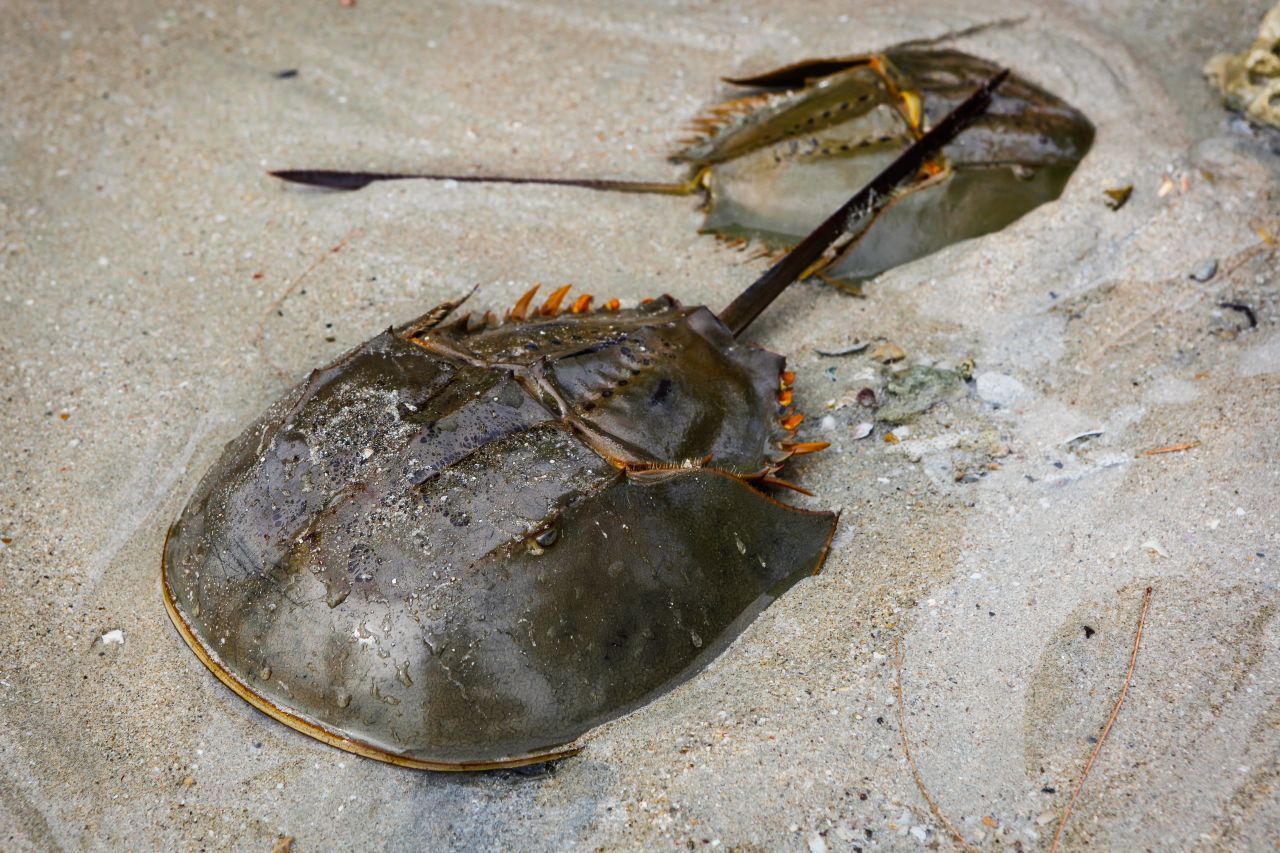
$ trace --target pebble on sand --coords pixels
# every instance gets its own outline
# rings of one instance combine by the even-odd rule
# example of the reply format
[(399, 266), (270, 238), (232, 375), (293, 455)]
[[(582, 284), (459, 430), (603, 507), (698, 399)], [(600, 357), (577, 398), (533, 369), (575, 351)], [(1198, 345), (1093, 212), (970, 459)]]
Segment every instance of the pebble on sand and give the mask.
[(1198, 282), (1206, 282), (1214, 278), (1218, 270), (1218, 260), (1214, 258), (1202, 260), (1188, 276)]
[(978, 395), (984, 402), (1000, 408), (1008, 407), (1027, 392), (1025, 387), (1020, 381), (1008, 375), (989, 371), (978, 375), (976, 379), (976, 387)]
[(894, 343), (889, 341), (885, 341), (877, 345), (871, 352), (871, 358), (876, 361), (886, 364), (894, 363), (905, 358), (905, 352), (901, 347)]

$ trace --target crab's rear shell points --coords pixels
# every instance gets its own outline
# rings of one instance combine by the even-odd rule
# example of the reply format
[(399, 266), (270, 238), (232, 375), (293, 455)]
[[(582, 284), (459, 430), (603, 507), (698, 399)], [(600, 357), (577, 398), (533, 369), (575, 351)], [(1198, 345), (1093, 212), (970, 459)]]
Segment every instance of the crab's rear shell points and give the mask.
[(491, 315), (439, 325), (453, 305), (378, 336), (311, 375), (230, 444), (197, 489), (166, 541), (162, 571), (166, 604), (183, 637), (215, 675), (256, 707), (305, 733), (358, 754), (425, 769), (479, 769), (543, 761), (575, 752), (584, 733), (687, 679), (726, 646), (772, 598), (821, 566), (835, 523), (833, 514), (787, 507), (761, 491), (789, 456), (814, 447), (791, 442), (795, 422), (781, 356), (737, 342), (706, 308), (687, 308), (666, 297), (630, 309), (589, 311), (581, 298), (562, 314), (563, 288), (539, 310), (523, 299), (503, 324)]

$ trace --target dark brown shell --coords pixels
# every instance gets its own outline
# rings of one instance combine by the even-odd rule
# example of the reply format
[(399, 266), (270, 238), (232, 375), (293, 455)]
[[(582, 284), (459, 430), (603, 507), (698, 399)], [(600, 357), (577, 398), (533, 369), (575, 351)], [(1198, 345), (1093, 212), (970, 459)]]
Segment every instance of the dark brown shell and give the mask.
[(705, 307), (686, 308), (667, 297), (630, 309), (588, 312), (583, 298), (561, 314), (562, 289), (538, 311), (524, 298), (505, 323), (468, 317), (442, 328), (453, 303), (370, 340), (307, 378), (229, 445), (194, 493), (164, 546), (163, 576), (167, 605), (182, 635), (218, 677), (255, 706), (299, 730), (354, 752), (415, 767), (454, 769), (518, 765), (568, 754), (586, 731), (652, 699), (706, 665), (778, 594), (822, 565), (835, 516), (785, 506), (759, 489), (797, 448), (788, 443), (795, 423), (780, 356), (738, 342)]

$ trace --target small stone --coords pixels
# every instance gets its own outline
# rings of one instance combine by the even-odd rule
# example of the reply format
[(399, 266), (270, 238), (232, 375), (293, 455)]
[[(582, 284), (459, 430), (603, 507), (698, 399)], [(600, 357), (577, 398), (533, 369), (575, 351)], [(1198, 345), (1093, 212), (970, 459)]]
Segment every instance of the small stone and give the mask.
[(1102, 190), (1107, 197), (1106, 203), (1108, 208), (1114, 211), (1118, 210), (1126, 204), (1132, 194), (1133, 188), (1133, 184)]
[(1026, 392), (1025, 386), (1016, 379), (1008, 375), (989, 371), (977, 375), (976, 384), (978, 396), (985, 402), (999, 408), (1008, 407)]
[(1218, 269), (1218, 260), (1214, 258), (1202, 260), (1188, 276), (1198, 282), (1207, 282), (1216, 276)]
[(115, 629), (105, 633), (100, 636), (100, 640), (103, 645), (124, 645), (125, 639), (122, 629)]
[(885, 341), (877, 345), (871, 352), (871, 358), (884, 364), (894, 363), (905, 358), (905, 351), (899, 346), (889, 341)]
[(807, 843), (808, 850), (812, 853), (825, 853), (828, 849), (826, 842), (819, 833), (815, 832), (809, 835)]
[(930, 831), (928, 828), (921, 825), (911, 826), (909, 834), (922, 844), (926, 843), (930, 835)]
[(1057, 815), (1050, 811), (1043, 812), (1037, 817), (1036, 822), (1039, 826), (1046, 826), (1057, 820)]
[(826, 415), (821, 420), (819, 424), (821, 430), (823, 431), (830, 432), (835, 430), (837, 425), (835, 418), (830, 415)]

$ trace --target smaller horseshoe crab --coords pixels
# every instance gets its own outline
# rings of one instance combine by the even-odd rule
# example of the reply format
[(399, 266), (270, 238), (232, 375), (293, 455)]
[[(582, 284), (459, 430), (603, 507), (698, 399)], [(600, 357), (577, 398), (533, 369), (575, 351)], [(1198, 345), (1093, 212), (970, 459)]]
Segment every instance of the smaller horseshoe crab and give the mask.
[[(689, 168), (688, 180), (672, 184), (603, 180), (299, 170), (278, 170), (271, 174), (290, 182), (355, 191), (379, 180), (422, 179), (564, 185), (603, 190), (679, 195), (704, 194), (706, 218), (701, 230), (740, 247), (755, 242), (770, 256), (787, 251), (834, 209), (998, 69), (988, 61), (960, 51), (907, 44), (872, 54), (807, 60), (752, 76), (725, 79), (747, 93), (722, 103), (694, 122), (695, 136), (670, 159)], [(973, 128), (931, 161), (931, 168), (857, 229), (812, 273), (854, 292), (861, 281), (956, 242), (999, 230), (1043, 203), (1057, 198), (1093, 141), (1094, 127), (1078, 110), (1019, 76), (1011, 76)]]
[(796, 414), (783, 357), (737, 340), (754, 318), (858, 220), (876, 209), (987, 104), (1003, 77), (997, 75), (927, 133), (718, 315), (662, 297), (625, 309), (613, 300), (593, 312), (589, 295), (568, 302), (566, 285), (535, 309), (533, 288), (501, 320), (492, 314), (455, 316), (466, 296), (379, 335), (311, 374), (230, 444), (197, 488), (166, 539), (162, 564), (164, 598), (174, 624), (201, 661), (232, 690), (267, 714), (307, 734), (352, 752), (411, 767), (454, 770), (517, 766), (572, 754), (585, 731), (641, 705), (697, 672), (782, 591), (821, 568), (835, 525), (835, 515), (792, 508), (765, 493), (788, 458), (826, 445), (795, 442)]

